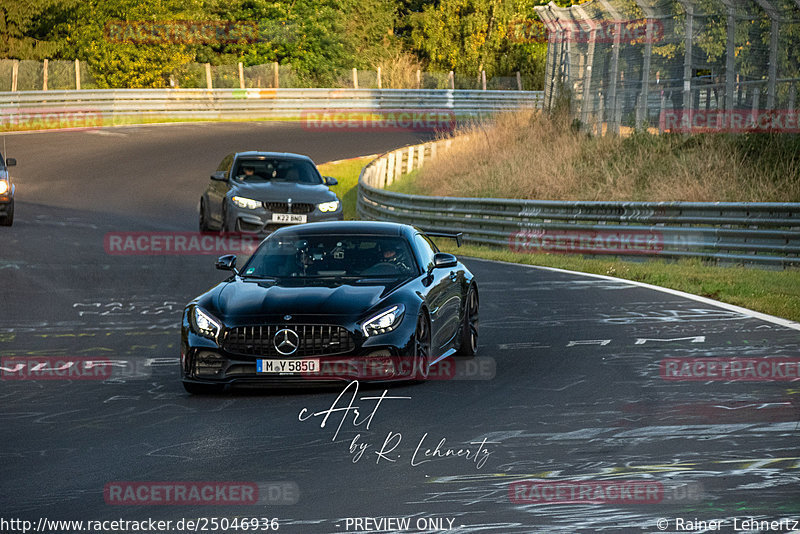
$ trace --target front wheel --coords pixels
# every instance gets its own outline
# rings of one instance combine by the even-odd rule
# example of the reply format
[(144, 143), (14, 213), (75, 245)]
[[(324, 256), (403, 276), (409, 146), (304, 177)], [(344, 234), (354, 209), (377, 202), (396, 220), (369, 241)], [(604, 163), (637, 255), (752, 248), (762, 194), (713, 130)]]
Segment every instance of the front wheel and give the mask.
[(414, 371), (413, 375), (415, 380), (427, 380), (429, 373), (431, 341), (431, 333), (430, 322), (426, 314), (423, 311), (419, 316), (417, 322), (417, 327), (414, 336)]
[(457, 354), (461, 356), (472, 357), (476, 356), (478, 345), (478, 315), (479, 303), (477, 291), (474, 286), (470, 286), (466, 298), (460, 336), (460, 345)]
[(9, 207), (9, 209), (6, 216), (0, 220), (0, 226), (12, 226), (13, 222), (14, 214), (14, 203), (12, 202)]
[(211, 229), (208, 223), (208, 217), (206, 212), (205, 201), (201, 198), (199, 210), (199, 232), (207, 232)]

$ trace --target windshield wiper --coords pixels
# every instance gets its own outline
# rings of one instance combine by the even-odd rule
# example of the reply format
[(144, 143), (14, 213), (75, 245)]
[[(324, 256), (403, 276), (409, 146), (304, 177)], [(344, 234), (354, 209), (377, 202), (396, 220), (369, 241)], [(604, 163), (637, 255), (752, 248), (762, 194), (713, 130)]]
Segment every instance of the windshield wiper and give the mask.
[(250, 274), (240, 274), (240, 275), (243, 279), (264, 280), (270, 281), (277, 282), (277, 279), (274, 277), (258, 275)]

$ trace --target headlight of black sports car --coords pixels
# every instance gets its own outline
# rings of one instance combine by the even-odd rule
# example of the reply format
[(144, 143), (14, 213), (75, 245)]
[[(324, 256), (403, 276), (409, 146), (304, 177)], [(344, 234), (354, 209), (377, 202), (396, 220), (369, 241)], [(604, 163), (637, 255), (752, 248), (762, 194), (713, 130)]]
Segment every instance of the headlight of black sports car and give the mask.
[(222, 329), (221, 322), (215, 318), (210, 314), (199, 307), (195, 306), (190, 314), (193, 329), (198, 334), (204, 337), (217, 341), (219, 335)]
[(382, 311), (372, 316), (363, 322), (362, 329), (364, 335), (368, 337), (372, 335), (384, 334), (393, 330), (401, 323), (405, 310), (403, 304), (398, 304)]

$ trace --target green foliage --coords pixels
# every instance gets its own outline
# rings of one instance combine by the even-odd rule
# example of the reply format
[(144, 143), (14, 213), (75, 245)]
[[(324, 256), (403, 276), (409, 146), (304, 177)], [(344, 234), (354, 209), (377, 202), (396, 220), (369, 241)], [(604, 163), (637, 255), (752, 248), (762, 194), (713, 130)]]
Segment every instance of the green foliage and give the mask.
[[(510, 32), (515, 22), (538, 20), (532, 8), (540, 0), (291, 0), (6, 0), (0, 8), (0, 58), (35, 59), (79, 59), (87, 63), (99, 87), (162, 87), (170, 85), (170, 74), (193, 62), (227, 66), (241, 61), (246, 67), (275, 62), (291, 67), (298, 85), (330, 86), (349, 74), (350, 68), (373, 69), (379, 65), (399, 81), (420, 68), (424, 70), (455, 70), (458, 76), (475, 76), (484, 68), (489, 77), (512, 75), (517, 70), (537, 80), (542, 79), (546, 47), (543, 43), (514, 39)], [(197, 43), (178, 39), (171, 42), (145, 44), (108, 38), (106, 24), (115, 21), (160, 23), (185, 20), (200, 21), (238, 21), (258, 27), (258, 41)]]
[(193, 60), (193, 54), (188, 45), (182, 43), (136, 44), (110, 39), (106, 33), (106, 25), (111, 21), (160, 21), (192, 19), (201, 13), (199, 4), (177, 0), (162, 0), (156, 3), (145, 3), (138, 0), (89, 0), (79, 4), (74, 8), (71, 20), (59, 28), (59, 33), (66, 36), (66, 55), (87, 61), (98, 86), (102, 88), (127, 87), (168, 87), (170, 73), (180, 66)]
[(52, 57), (59, 51), (59, 42), (53, 39), (53, 28), (64, 21), (70, 8), (70, 2), (61, 0), (6, 0), (0, 6), (0, 58), (7, 58), (41, 60), (45, 58)]
[(427, 4), (422, 11), (411, 15), (411, 41), (414, 48), (429, 62), (434, 70), (453, 70), (460, 74), (477, 75), (484, 69), (488, 76), (504, 75), (523, 68), (528, 63), (531, 44), (523, 43), (512, 38), (514, 25), (531, 20), (535, 15), (524, 0), (443, 0), (435, 4)]

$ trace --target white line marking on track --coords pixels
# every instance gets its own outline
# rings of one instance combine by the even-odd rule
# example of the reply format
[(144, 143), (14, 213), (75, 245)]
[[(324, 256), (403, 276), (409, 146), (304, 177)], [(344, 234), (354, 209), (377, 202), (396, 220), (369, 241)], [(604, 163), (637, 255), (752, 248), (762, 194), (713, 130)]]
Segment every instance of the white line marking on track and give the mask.
[(756, 311), (725, 303), (712, 299), (672, 289), (636, 281), (627, 280), (606, 275), (580, 272), (556, 268), (523, 264), (469, 257), (464, 257), (471, 260), (511, 265), (536, 269), (563, 273), (627, 283), (635, 286), (658, 291), (680, 297), (715, 306), (730, 311), (768, 322), (788, 328), (800, 331), (800, 323)]

